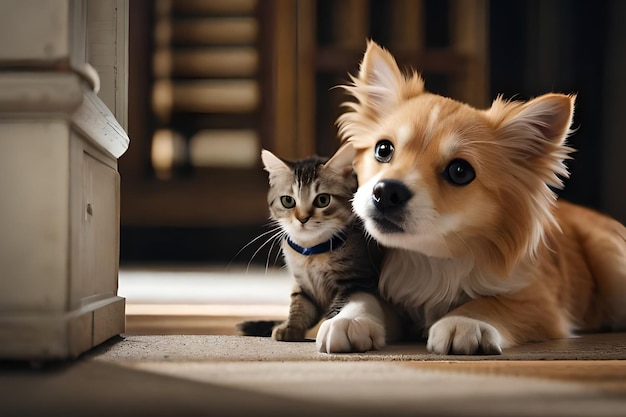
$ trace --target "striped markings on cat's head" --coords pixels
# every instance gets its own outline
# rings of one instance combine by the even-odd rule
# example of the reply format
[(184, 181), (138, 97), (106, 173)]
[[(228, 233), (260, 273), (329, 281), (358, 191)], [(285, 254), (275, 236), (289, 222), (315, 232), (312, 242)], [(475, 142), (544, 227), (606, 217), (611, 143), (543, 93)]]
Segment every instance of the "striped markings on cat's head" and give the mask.
[(354, 150), (350, 144), (342, 147), (330, 158), (312, 157), (296, 161), (283, 160), (265, 149), (261, 155), (265, 170), (269, 173), (270, 188), (268, 194), (268, 202), (271, 216), (294, 242), (303, 247), (313, 246), (330, 239), (346, 227), (353, 219), (351, 200), (356, 189), (356, 181), (352, 169)]

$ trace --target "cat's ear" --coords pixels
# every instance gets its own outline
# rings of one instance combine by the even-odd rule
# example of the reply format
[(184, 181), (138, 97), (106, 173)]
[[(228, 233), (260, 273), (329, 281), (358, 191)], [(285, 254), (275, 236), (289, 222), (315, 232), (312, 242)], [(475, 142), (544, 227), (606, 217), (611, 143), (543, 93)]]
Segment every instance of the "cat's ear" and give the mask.
[(264, 168), (269, 174), (270, 185), (273, 181), (273, 178), (278, 175), (283, 175), (291, 171), (291, 168), (282, 160), (269, 151), (264, 149), (263, 149), (261, 153), (261, 158), (264, 165)]
[(330, 169), (339, 173), (345, 177), (351, 173), (353, 169), (353, 162), (356, 155), (356, 151), (352, 143), (348, 142), (339, 148), (335, 154), (324, 164), (325, 167)]

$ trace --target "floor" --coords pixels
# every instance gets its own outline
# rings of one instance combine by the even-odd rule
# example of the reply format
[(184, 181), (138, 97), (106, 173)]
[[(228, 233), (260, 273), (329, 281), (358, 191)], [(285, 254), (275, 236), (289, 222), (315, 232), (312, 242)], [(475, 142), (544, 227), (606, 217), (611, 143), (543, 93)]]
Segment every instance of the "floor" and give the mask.
[(314, 342), (282, 343), (270, 339), (235, 336), (231, 324), (243, 318), (283, 316), (288, 300), (291, 279), (282, 271), (198, 269), (150, 270), (129, 268), (121, 271), (119, 293), (128, 299), (128, 334), (115, 338), (72, 362), (56, 363), (30, 363), (0, 362), (0, 416), (7, 416), (314, 416), (626, 416), (626, 333), (589, 335), (508, 349), (502, 356), (436, 356), (429, 354), (421, 344), (387, 346), (383, 351), (344, 355), (329, 355), (316, 352)]
[(126, 298), (126, 331), (130, 334), (207, 334), (236, 335), (236, 322), (249, 319), (283, 319), (287, 314), (291, 291), (292, 281), (286, 270), (278, 268), (267, 269), (253, 266), (225, 268), (221, 267), (124, 268), (120, 271), (118, 295)]

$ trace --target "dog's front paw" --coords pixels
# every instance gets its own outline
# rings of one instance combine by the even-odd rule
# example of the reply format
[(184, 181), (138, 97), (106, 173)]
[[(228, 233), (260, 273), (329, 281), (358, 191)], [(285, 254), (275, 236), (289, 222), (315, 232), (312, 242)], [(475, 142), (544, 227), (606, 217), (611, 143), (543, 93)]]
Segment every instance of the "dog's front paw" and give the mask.
[(485, 322), (470, 318), (457, 316), (443, 318), (438, 321), (430, 328), (427, 345), (428, 352), (439, 354), (462, 354), (466, 355), (475, 354), (502, 354), (502, 337), (496, 328)]
[(354, 318), (348, 318), (337, 316), (322, 323), (318, 332), (316, 339), (316, 344), (319, 352), (332, 353), (359, 352), (363, 352), (371, 350), (378, 350), (385, 345), (385, 330), (383, 325), (374, 318), (366, 315), (361, 315)]

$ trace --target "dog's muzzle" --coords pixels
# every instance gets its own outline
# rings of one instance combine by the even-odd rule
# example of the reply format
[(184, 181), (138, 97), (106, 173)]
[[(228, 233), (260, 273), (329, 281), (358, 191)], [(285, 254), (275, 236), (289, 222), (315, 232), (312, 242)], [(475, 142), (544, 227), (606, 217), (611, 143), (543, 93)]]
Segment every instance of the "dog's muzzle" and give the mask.
[(372, 201), (376, 211), (373, 218), (381, 229), (386, 232), (403, 232), (402, 225), (406, 203), (412, 198), (413, 194), (402, 182), (395, 180), (382, 180), (375, 184), (372, 190)]

